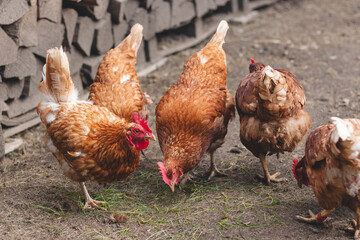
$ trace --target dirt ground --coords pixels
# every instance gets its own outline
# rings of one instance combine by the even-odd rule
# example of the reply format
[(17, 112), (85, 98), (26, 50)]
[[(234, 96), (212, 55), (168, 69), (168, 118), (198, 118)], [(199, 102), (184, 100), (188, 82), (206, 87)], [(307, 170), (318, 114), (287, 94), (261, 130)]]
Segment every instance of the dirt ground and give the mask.
[[(157, 143), (152, 143), (145, 152), (149, 159), (142, 158), (141, 165), (125, 183), (115, 183), (105, 187), (95, 183), (87, 183), (90, 194), (98, 200), (106, 200), (108, 211), (81, 211), (83, 198), (78, 184), (67, 179), (61, 172), (57, 162), (42, 142), (44, 127), (38, 126), (20, 135), (26, 140), (22, 148), (6, 156), (2, 166), (4, 171), (0, 174), (0, 239), (213, 239), (350, 239), (353, 235), (344, 231), (354, 214), (344, 207), (337, 209), (325, 224), (311, 225), (298, 222), (295, 215), (307, 215), (308, 208), (316, 212), (321, 210), (310, 188), (298, 189), (291, 171), (291, 160), (302, 155), (304, 151), (304, 142), (294, 152), (282, 155), (279, 159), (268, 157), (269, 172), (280, 171), (288, 180), (284, 183), (265, 186), (253, 177), (256, 173), (263, 173), (259, 160), (239, 144), (239, 121), (238, 116), (229, 126), (226, 142), (215, 154), (220, 169), (230, 176), (205, 182), (202, 177), (209, 166), (209, 156), (205, 157), (198, 168), (194, 171), (197, 182), (187, 184), (183, 191), (178, 190), (174, 193), (163, 183), (155, 163), (163, 158)], [(234, 94), (240, 81), (248, 72), (249, 58), (294, 72), (304, 87), (307, 99), (306, 107), (313, 120), (311, 130), (328, 122), (331, 116), (350, 117), (360, 117), (360, 2), (356, 0), (339, 1), (317, 0), (283, 1), (270, 8), (262, 10), (255, 22), (244, 25), (231, 24), (224, 48), (227, 54), (229, 90)], [(187, 58), (202, 47), (203, 44), (171, 56), (163, 67), (141, 79), (142, 87), (152, 98), (150, 125), (155, 130), (154, 111), (156, 104), (171, 84), (175, 83)], [(110, 213), (119, 212), (130, 217), (126, 223), (114, 224), (109, 220)], [(240, 145), (240, 153), (229, 152), (235, 145)]]

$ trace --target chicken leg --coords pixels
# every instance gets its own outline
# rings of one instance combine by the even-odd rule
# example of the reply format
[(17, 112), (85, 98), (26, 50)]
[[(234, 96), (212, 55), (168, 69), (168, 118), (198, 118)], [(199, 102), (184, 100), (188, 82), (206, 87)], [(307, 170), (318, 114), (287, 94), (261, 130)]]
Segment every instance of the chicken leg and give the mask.
[(84, 210), (90, 208), (97, 208), (101, 210), (105, 210), (105, 208), (99, 207), (98, 204), (102, 204), (106, 203), (102, 201), (97, 201), (91, 198), (91, 197), (88, 192), (84, 182), (80, 182), (80, 185), (83, 193), (85, 197), (85, 203), (83, 208)]
[(211, 164), (210, 167), (208, 174), (209, 176), (207, 180), (209, 181), (210, 180), (214, 177), (216, 176), (220, 177), (224, 177), (228, 175), (226, 174), (221, 172), (217, 169), (214, 158), (214, 152), (210, 152), (210, 160)]
[(335, 211), (335, 208), (328, 210), (325, 209), (320, 212), (319, 213), (315, 215), (310, 209), (309, 212), (310, 217), (308, 218), (300, 216), (296, 216), (297, 219), (304, 222), (311, 223), (320, 223), (325, 221), (328, 215), (334, 211)]
[(275, 174), (271, 175), (269, 173), (268, 167), (267, 167), (265, 155), (260, 154), (259, 157), (260, 160), (264, 171), (264, 175), (266, 176), (257, 175), (257, 177), (265, 181), (265, 184), (269, 185), (271, 181), (274, 182), (280, 182), (286, 180), (285, 178), (275, 178), (281, 173), (277, 172)]
[(354, 232), (354, 239), (356, 240), (360, 240), (360, 223), (359, 225), (360, 221), (360, 208), (357, 208), (356, 211), (356, 221), (354, 220), (351, 221), (351, 223), (353, 227), (350, 227), (345, 230), (349, 231)]

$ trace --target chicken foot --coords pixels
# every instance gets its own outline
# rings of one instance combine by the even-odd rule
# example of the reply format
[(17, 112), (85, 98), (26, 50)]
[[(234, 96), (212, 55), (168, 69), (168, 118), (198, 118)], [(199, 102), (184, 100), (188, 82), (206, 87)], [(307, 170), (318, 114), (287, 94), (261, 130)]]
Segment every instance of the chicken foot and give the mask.
[(281, 174), (278, 172), (274, 173), (276, 174), (270, 175), (266, 162), (266, 160), (265, 155), (260, 154), (259, 157), (260, 160), (264, 171), (264, 176), (258, 174), (257, 177), (265, 181), (265, 184), (269, 185), (271, 181), (272, 182), (279, 182), (287, 180), (284, 178), (276, 178), (276, 177)]
[(210, 181), (212, 178), (217, 176), (218, 177), (224, 177), (228, 176), (228, 175), (219, 171), (216, 166), (214, 158), (214, 152), (211, 152), (210, 155), (210, 161), (211, 163), (210, 168), (208, 172), (208, 179), (206, 180)]
[(98, 206), (98, 204), (102, 204), (106, 203), (102, 201), (97, 201), (91, 198), (91, 197), (88, 192), (84, 182), (80, 182), (80, 185), (83, 193), (85, 197), (85, 203), (83, 208), (84, 210), (90, 208), (97, 208), (101, 210), (105, 210), (107, 209)]
[(310, 217), (306, 218), (308, 217), (296, 216), (296, 217), (298, 220), (309, 223), (320, 223), (324, 222), (327, 218), (328, 215), (334, 211), (335, 211), (335, 208), (328, 210), (325, 209), (318, 213), (319, 214), (314, 214), (310, 209), (309, 212)]
[(354, 220), (351, 221), (352, 227), (346, 228), (346, 230), (354, 233), (354, 239), (356, 240), (360, 240), (360, 223), (359, 225), (360, 221), (360, 208), (357, 208), (356, 213), (356, 219), (357, 219), (356, 221)]

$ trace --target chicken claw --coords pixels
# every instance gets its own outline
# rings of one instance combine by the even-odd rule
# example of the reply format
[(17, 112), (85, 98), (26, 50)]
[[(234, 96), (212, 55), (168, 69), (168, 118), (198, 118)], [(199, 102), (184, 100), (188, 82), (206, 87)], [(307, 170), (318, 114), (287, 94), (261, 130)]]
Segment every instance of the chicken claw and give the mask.
[(319, 214), (314, 214), (310, 209), (309, 212), (310, 217), (308, 218), (300, 216), (296, 216), (297, 219), (304, 222), (309, 223), (321, 223), (326, 221), (327, 220), (327, 216), (335, 210), (335, 208), (330, 210), (325, 210), (325, 209), (318, 213)]
[(106, 210), (107, 209), (98, 206), (98, 205), (106, 203), (102, 201), (97, 201), (91, 198), (91, 197), (88, 192), (84, 182), (80, 182), (80, 185), (82, 190), (85, 197), (85, 203), (83, 208), (84, 210), (88, 209), (95, 208), (102, 210)]
[(256, 177), (266, 182), (267, 185), (269, 185), (271, 181), (272, 182), (277, 182), (275, 183), (285, 181), (288, 179), (284, 178), (276, 178), (279, 174), (280, 176), (280, 172), (276, 172), (276, 173), (272, 175), (267, 175), (269, 176), (265, 177), (261, 175), (260, 174), (256, 175)]
[(101, 207), (98, 206), (98, 204), (100, 205), (105, 203), (104, 201), (100, 201), (94, 200), (90, 197), (90, 199), (87, 199), (85, 203), (83, 208), (84, 210), (88, 209), (95, 208), (102, 210), (106, 210), (105, 208)]
[(210, 181), (213, 177), (217, 176), (218, 177), (224, 177), (228, 176), (228, 175), (219, 171), (216, 166), (214, 158), (214, 152), (211, 152), (210, 155), (210, 168), (208, 174), (208, 179), (206, 180)]
[(356, 240), (360, 240), (360, 227), (357, 222), (357, 220), (356, 222), (353, 218), (351, 221), (351, 223), (352, 227), (349, 227), (344, 230), (354, 233), (354, 239)]
[(219, 171), (216, 167), (216, 166), (212, 168), (210, 168), (208, 175), (210, 176), (207, 179), (207, 181), (209, 181), (215, 177), (226, 177), (229, 175), (224, 173), (223, 173)]

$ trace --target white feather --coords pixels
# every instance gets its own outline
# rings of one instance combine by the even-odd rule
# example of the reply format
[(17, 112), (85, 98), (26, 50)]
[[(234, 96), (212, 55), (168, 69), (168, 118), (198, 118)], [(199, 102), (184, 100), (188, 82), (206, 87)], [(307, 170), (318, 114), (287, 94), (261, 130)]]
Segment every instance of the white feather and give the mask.
[(337, 143), (339, 140), (339, 138), (344, 141), (350, 139), (350, 134), (352, 131), (353, 130), (351, 125), (347, 124), (346, 123), (345, 121), (339, 118), (335, 117), (331, 117), (331, 121), (332, 119), (334, 126), (335, 124), (335, 129), (331, 136), (331, 139), (333, 143)]

